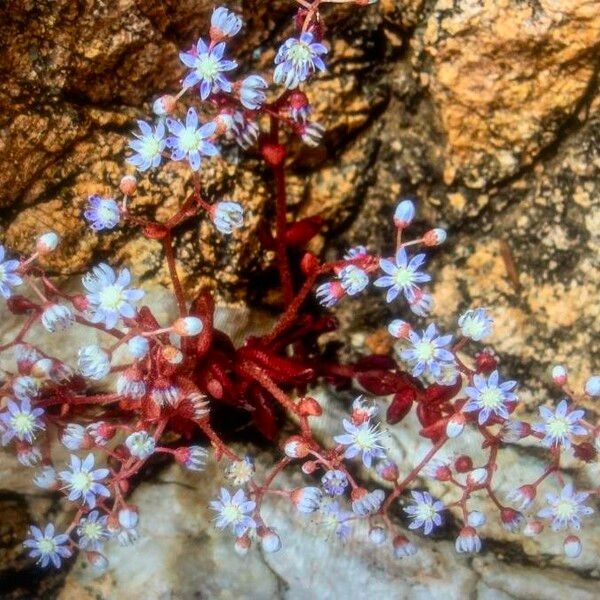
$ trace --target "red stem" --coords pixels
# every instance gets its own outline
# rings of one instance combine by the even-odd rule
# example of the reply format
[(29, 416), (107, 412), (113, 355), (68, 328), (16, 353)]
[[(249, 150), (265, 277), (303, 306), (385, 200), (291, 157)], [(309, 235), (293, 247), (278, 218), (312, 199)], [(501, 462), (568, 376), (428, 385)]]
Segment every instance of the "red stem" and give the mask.
[(181, 316), (185, 316), (187, 313), (185, 298), (183, 288), (176, 270), (175, 255), (174, 255), (172, 235), (170, 231), (169, 231), (162, 240), (164, 250), (167, 264), (174, 291)]

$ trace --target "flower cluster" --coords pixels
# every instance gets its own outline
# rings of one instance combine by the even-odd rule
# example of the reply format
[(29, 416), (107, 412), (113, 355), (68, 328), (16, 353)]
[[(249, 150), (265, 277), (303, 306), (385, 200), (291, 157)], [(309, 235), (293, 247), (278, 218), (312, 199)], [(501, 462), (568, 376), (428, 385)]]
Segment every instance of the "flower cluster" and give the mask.
[[(298, 30), (276, 50), (271, 73), (239, 73), (228, 42), (243, 29), (242, 18), (225, 7), (215, 8), (207, 35), (179, 56), (184, 70), (180, 90), (155, 100), (153, 122), (138, 120), (127, 161), (135, 175), (125, 173), (115, 194), (89, 196), (83, 217), (98, 236), (125, 224), (139, 228), (143, 236), (161, 243), (178, 313), (161, 323), (147, 305), (131, 271), (102, 261), (83, 276), (79, 293), (60, 290), (36, 260), (58, 248), (60, 239), (53, 231), (39, 237), (29, 256), (13, 257), (0, 244), (0, 292), (10, 312), (25, 319), (16, 336), (0, 346), (0, 352), (15, 351), (16, 367), (0, 386), (0, 440), (24, 466), (37, 469), (32, 479), (38, 487), (64, 495), (74, 517), (60, 534), (52, 523), (31, 527), (24, 545), (41, 566), (59, 567), (79, 550), (97, 570), (108, 568), (104, 547), (110, 539), (127, 546), (137, 542), (140, 516), (127, 499), (131, 479), (159, 454), (195, 473), (203, 471), (208, 461), (223, 463), (226, 482), (210, 503), (216, 528), (233, 532), (236, 551), (243, 554), (257, 541), (265, 552), (276, 552), (284, 545), (273, 523), (266, 523), (261, 509), (267, 496), (289, 502), (299, 516), (343, 541), (367, 520), (371, 544), (388, 543), (395, 558), (409, 558), (417, 552), (417, 543), (402, 532), (392, 509), (408, 518), (408, 535), (431, 535), (450, 511), (463, 524), (454, 545), (459, 553), (478, 553), (484, 546), (479, 532), (494, 512), (508, 531), (538, 536), (547, 522), (553, 531), (567, 530), (563, 552), (573, 558), (583, 551), (576, 533), (593, 510), (590, 502), (599, 490), (578, 490), (561, 472), (563, 457), (591, 462), (600, 450), (600, 431), (586, 419), (580, 400), (600, 396), (600, 376), (591, 376), (581, 394), (569, 389), (566, 368), (557, 364), (551, 377), (564, 396), (556, 407), (541, 406), (536, 423), (517, 420), (518, 383), (508, 378), (491, 349), (468, 352), (492, 334), (492, 313), (482, 306), (462, 312), (453, 331), (434, 322), (409, 323), (429, 316), (433, 304), (426, 252), (446, 240), (446, 230), (437, 226), (406, 240), (406, 232), (414, 227), (417, 204), (402, 198), (389, 218), (395, 245), (384, 253), (360, 245), (349, 249), (339, 260), (323, 261), (306, 248), (322, 225), (319, 217), (288, 221), (285, 169), (286, 145), (294, 136), (309, 147), (320, 143), (325, 128), (310, 119), (314, 112), (307, 93), (308, 84), (325, 69), (330, 47), (324, 43), (319, 1), (302, 0), (295, 22)], [(271, 330), (237, 344), (216, 327), (214, 299), (206, 291), (188, 299), (176, 266), (174, 237), (184, 220), (206, 217), (223, 235), (233, 235), (246, 224), (244, 207), (229, 196), (209, 202), (203, 192), (202, 169), (232, 142), (245, 149), (255, 144), (273, 176), (273, 229), (265, 233), (266, 264), (274, 253), (281, 291), (282, 310)], [(369, 355), (351, 363), (325, 352), (320, 336), (336, 327), (331, 316), (315, 317), (314, 295), (325, 310), (360, 295), (382, 296), (395, 317), (387, 325), (391, 350), (387, 356)], [(181, 161), (190, 174), (190, 193), (168, 219), (159, 222), (137, 214), (132, 206), (137, 190), (137, 177), (170, 161)], [(251, 457), (238, 455), (211, 417), (216, 403), (246, 420), (283, 452), (266, 475), (259, 475)], [(526, 440), (548, 449), (549, 460), (536, 478), (499, 497), (496, 476), (500, 448)], [(361, 389), (330, 439), (315, 424), (325, 409), (308, 391), (332, 383), (348, 389)], [(66, 364), (32, 336), (32, 326), (38, 322), (50, 333), (81, 327), (100, 334), (77, 348), (77, 365)], [(394, 460), (390, 429), (413, 412), (426, 448), (413, 465)], [(298, 468), (306, 478), (298, 488), (279, 485), (283, 470)], [(447, 486), (444, 504), (424, 487), (423, 476)], [(457, 447), (468, 430), (471, 437), (463, 454), (444, 455), (451, 442)], [(60, 442), (69, 452), (68, 464), (57, 464), (52, 446)], [(296, 432), (281, 440), (280, 424), (286, 418)], [(535, 507), (540, 488), (547, 502)], [(484, 500), (492, 508), (485, 512), (479, 507)], [(364, 6), (371, 1), (347, 0)]]

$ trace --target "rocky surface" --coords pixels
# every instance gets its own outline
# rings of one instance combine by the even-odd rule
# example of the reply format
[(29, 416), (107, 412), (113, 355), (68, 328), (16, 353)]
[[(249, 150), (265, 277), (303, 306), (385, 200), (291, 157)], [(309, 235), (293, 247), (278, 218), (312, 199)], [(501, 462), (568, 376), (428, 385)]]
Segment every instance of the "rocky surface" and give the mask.
[[(481, 304), (492, 309), (497, 325), (492, 341), (508, 371), (523, 381), (524, 418), (530, 418), (538, 404), (558, 399), (548, 388), (547, 368), (558, 361), (570, 364), (576, 389), (599, 365), (600, 203), (600, 0), (383, 0), (366, 11), (339, 9), (329, 21), (332, 53), (329, 72), (318, 80), (311, 97), (328, 132), (322, 149), (293, 149), (289, 185), (293, 212), (301, 216), (322, 215), (328, 225), (313, 247), (335, 257), (350, 244), (364, 243), (373, 249), (390, 248), (389, 222), (397, 196), (413, 196), (419, 204), (418, 230), (437, 224), (449, 229), (449, 243), (433, 255), (435, 317), (450, 329), (458, 311)], [(39, 232), (54, 227), (66, 242), (47, 265), (53, 274), (77, 275), (98, 258), (110, 255), (132, 266), (136, 276), (152, 287), (167, 281), (158, 243), (136, 239), (131, 230), (95, 236), (79, 220), (87, 194), (113, 191), (124, 171), (125, 144), (136, 118), (147, 116), (155, 96), (174, 89), (183, 71), (176, 54), (204, 31), (213, 1), (53, 1), (7, 0), (0, 8), (0, 235), (8, 247), (25, 252)], [(194, 478), (172, 467), (136, 489), (135, 500), (150, 518), (143, 519), (139, 553), (111, 548), (112, 569), (102, 578), (93, 581), (79, 562), (67, 576), (36, 578), (17, 547), (27, 522), (63, 511), (55, 499), (34, 491), (13, 460), (2, 453), (0, 467), (0, 580), (7, 582), (1, 598), (117, 598), (278, 597), (293, 598), (354, 596), (483, 598), (595, 598), (600, 570), (597, 526), (585, 530), (586, 551), (578, 562), (562, 559), (559, 538), (522, 539), (489, 524), (485, 552), (474, 560), (458, 557), (450, 550), (454, 522), (438, 541), (424, 542), (418, 560), (399, 562), (355, 539), (341, 549), (281, 504), (268, 507), (287, 544), (280, 554), (265, 556), (256, 548), (243, 560), (233, 554), (229, 538), (216, 536), (205, 505), (218, 483), (216, 470)], [(256, 232), (262, 217), (269, 214), (272, 183), (255, 156), (229, 153), (207, 165), (202, 178), (210, 197), (230, 194), (249, 208), (249, 225), (226, 246), (206, 221), (180, 230), (177, 253), (187, 289), (212, 288), (227, 301), (271, 303), (270, 295), (251, 293), (270, 260), (258, 255)], [(245, 68), (260, 68), (272, 61), (274, 44), (288, 32), (291, 1), (263, 2), (232, 2), (250, 21), (237, 46)], [(376, 292), (339, 307), (338, 315), (355, 352), (389, 343), (378, 333), (392, 313)], [(132, 208), (162, 218), (182, 199), (189, 184), (179, 165), (170, 165), (142, 181)], [(390, 432), (389, 446), (405, 466), (420, 452), (412, 421)], [(510, 449), (504, 456), (507, 473), (519, 466), (523, 477), (540, 469), (537, 454), (526, 447)], [(342, 401), (331, 400), (323, 431), (337, 427)], [(598, 484), (597, 466), (577, 473), (579, 485)], [(1, 315), (0, 336), (6, 337), (14, 326)], [(589, 419), (597, 419), (598, 406), (587, 405)], [(262, 450), (260, 465), (268, 465), (274, 458)], [(442, 498), (448, 491), (435, 485), (431, 490)], [(254, 326), (235, 314), (238, 327)], [(509, 480), (498, 478), (503, 492)]]

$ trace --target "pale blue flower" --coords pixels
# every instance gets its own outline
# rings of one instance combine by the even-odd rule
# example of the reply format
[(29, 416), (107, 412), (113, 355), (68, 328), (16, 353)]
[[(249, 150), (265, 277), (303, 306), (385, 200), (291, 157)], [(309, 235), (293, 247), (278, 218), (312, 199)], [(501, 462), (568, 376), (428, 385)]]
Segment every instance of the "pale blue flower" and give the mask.
[(364, 290), (369, 285), (369, 278), (366, 272), (356, 265), (347, 265), (346, 267), (342, 268), (338, 274), (339, 279), (343, 289), (349, 296), (353, 296)]
[(304, 32), (297, 38), (290, 38), (284, 42), (278, 51), (274, 61), (276, 65), (273, 78), (276, 83), (284, 85), (287, 89), (294, 89), (302, 82), (306, 81), (316, 71), (324, 71), (326, 68), (321, 56), (329, 52), (323, 44), (314, 41), (314, 35), (309, 32)]
[(221, 487), (219, 500), (209, 502), (211, 507), (215, 511), (219, 514), (215, 518), (217, 528), (222, 529), (230, 525), (237, 537), (241, 536), (249, 529), (253, 529), (257, 526), (255, 521), (247, 514), (252, 512), (256, 506), (256, 502), (247, 499), (244, 490), (240, 489), (232, 496), (227, 489)]
[(129, 142), (129, 147), (136, 152), (126, 160), (135, 167), (141, 172), (158, 167), (162, 159), (162, 153), (166, 146), (164, 121), (160, 120), (154, 130), (149, 124), (142, 120), (137, 121), (141, 134), (134, 133), (135, 139)]
[(132, 318), (137, 314), (133, 305), (144, 296), (144, 291), (137, 289), (128, 289), (131, 279), (130, 271), (124, 267), (117, 276), (112, 268), (104, 262), (92, 269), (92, 272), (85, 275), (81, 281), (88, 292), (87, 296), (89, 319), (94, 323), (104, 323), (108, 329), (114, 328), (121, 317)]
[(182, 51), (179, 55), (180, 61), (193, 70), (183, 79), (183, 88), (189, 88), (199, 83), (201, 100), (206, 100), (210, 94), (220, 91), (231, 92), (233, 87), (223, 74), (237, 67), (237, 61), (223, 58), (226, 45), (223, 41), (210, 48), (202, 39), (199, 39), (193, 52), (187, 53)]
[(101, 516), (97, 510), (93, 510), (80, 520), (77, 530), (79, 537), (79, 547), (84, 550), (89, 551), (100, 551), (105, 541), (110, 537), (107, 527), (108, 516), (104, 515)]
[(590, 515), (594, 512), (592, 508), (583, 504), (590, 494), (587, 492), (575, 492), (572, 484), (568, 483), (564, 487), (561, 492), (560, 496), (553, 493), (547, 493), (546, 498), (548, 505), (537, 513), (538, 517), (552, 520), (552, 530), (557, 531), (567, 528), (577, 530), (581, 530), (581, 517)]
[(100, 231), (106, 229), (112, 229), (120, 222), (120, 211), (117, 202), (112, 198), (105, 198), (95, 194), (88, 197), (88, 206), (84, 212), (84, 216), (94, 231)]
[(487, 310), (484, 308), (478, 308), (476, 309), (467, 311), (460, 316), (458, 320), (458, 324), (461, 329), (461, 334), (475, 341), (480, 341), (492, 334), (493, 321), (489, 316)]
[(8, 298), (12, 295), (12, 290), (11, 288), (22, 284), (22, 279), (17, 273), (20, 264), (18, 260), (10, 259), (12, 260), (5, 260), (5, 250), (4, 246), (0, 244), (0, 293), (4, 298)]
[(344, 454), (345, 458), (353, 458), (358, 455), (361, 455), (363, 464), (370, 469), (374, 458), (384, 458), (385, 454), (383, 448), (380, 444), (382, 433), (377, 425), (371, 425), (369, 420), (357, 425), (344, 418), (343, 424), (346, 434), (339, 435), (334, 437), (334, 442), (347, 446)]
[(222, 201), (213, 206), (213, 210), (212, 219), (216, 227), (221, 233), (229, 235), (236, 229), (242, 228), (244, 221), (244, 213), (243, 208), (239, 203), (231, 201)]
[(387, 259), (380, 259), (380, 267), (386, 274), (375, 281), (374, 285), (378, 287), (389, 287), (386, 298), (386, 302), (391, 302), (402, 292), (409, 302), (415, 293), (419, 288), (417, 284), (427, 282), (431, 280), (430, 274), (418, 272), (425, 260), (425, 254), (419, 254), (414, 256), (409, 260), (405, 249), (402, 246), (397, 252), (395, 258), (395, 263)]
[(55, 568), (60, 568), (61, 564), (61, 558), (67, 558), (72, 555), (72, 551), (66, 544), (69, 539), (68, 535), (64, 534), (55, 535), (55, 529), (53, 524), (48, 523), (43, 532), (38, 527), (30, 526), (30, 538), (25, 540), (24, 546), (30, 549), (29, 556), (37, 559), (38, 564), (45, 568), (51, 561)]
[(334, 470), (329, 470), (322, 476), (321, 482), (326, 493), (332, 496), (338, 496), (344, 493), (348, 485), (348, 479), (345, 473), (342, 471), (336, 469)]
[(32, 444), (35, 438), (37, 430), (41, 430), (45, 428), (43, 420), (40, 418), (44, 413), (43, 408), (32, 408), (30, 399), (24, 396), (21, 401), (20, 405), (9, 398), (6, 402), (6, 412), (0, 413), (0, 422), (4, 425), (1, 439), (2, 445), (6, 445), (14, 438)]
[(533, 430), (544, 435), (543, 444), (549, 447), (554, 447), (561, 446), (565, 448), (571, 448), (571, 436), (578, 436), (587, 435), (587, 430), (578, 423), (584, 416), (585, 412), (582, 410), (569, 410), (569, 406), (567, 400), (563, 398), (554, 411), (544, 406), (539, 406), (539, 412), (544, 422), (532, 425)]
[(436, 379), (441, 377), (444, 368), (454, 364), (455, 360), (454, 355), (446, 347), (452, 342), (452, 335), (438, 336), (436, 325), (432, 323), (427, 328), (421, 335), (417, 334), (413, 329), (408, 334), (408, 339), (411, 345), (410, 347), (403, 349), (400, 353), (401, 358), (409, 363), (412, 367), (412, 373), (414, 377), (418, 377), (422, 375), (429, 375)]
[(107, 487), (99, 482), (104, 479), (110, 474), (108, 468), (93, 469), (94, 465), (94, 455), (90, 453), (82, 462), (76, 455), (71, 455), (69, 469), (59, 473), (59, 477), (66, 485), (65, 487), (69, 490), (68, 499), (72, 501), (80, 500), (92, 510), (96, 505), (96, 496), (110, 497), (110, 493)]
[(193, 107), (188, 110), (185, 125), (178, 120), (168, 117), (166, 119), (167, 126), (169, 130), (173, 135), (167, 138), (167, 145), (172, 151), (172, 159), (178, 161), (187, 157), (191, 168), (196, 171), (200, 168), (201, 162), (203, 156), (214, 156), (218, 154), (218, 149), (208, 139), (213, 136), (216, 130), (216, 124), (212, 121), (199, 126), (198, 115)]
[(442, 523), (442, 519), (439, 513), (444, 510), (444, 504), (440, 501), (435, 501), (428, 492), (411, 491), (414, 500), (414, 504), (403, 509), (413, 519), (409, 525), (409, 529), (417, 529), (423, 527), (423, 532), (426, 536), (431, 533), (434, 526), (440, 526)]
[(513, 390), (517, 385), (517, 381), (508, 381), (500, 383), (498, 370), (491, 373), (487, 379), (484, 375), (476, 374), (473, 378), (474, 387), (467, 387), (465, 392), (469, 399), (463, 408), (463, 412), (478, 412), (478, 421), (480, 425), (484, 424), (492, 414), (505, 419), (509, 419), (508, 404), (516, 402), (517, 398)]
[(243, 22), (240, 17), (225, 7), (220, 6), (214, 9), (211, 17), (210, 34), (212, 39), (221, 39), (235, 36), (241, 29)]

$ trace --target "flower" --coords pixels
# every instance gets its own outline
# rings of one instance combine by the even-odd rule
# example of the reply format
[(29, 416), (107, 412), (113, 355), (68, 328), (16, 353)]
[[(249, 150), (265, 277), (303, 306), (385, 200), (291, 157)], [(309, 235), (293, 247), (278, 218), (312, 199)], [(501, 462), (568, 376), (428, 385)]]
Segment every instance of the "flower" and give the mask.
[(234, 60), (223, 59), (226, 44), (222, 42), (210, 47), (200, 38), (191, 53), (181, 52), (178, 57), (184, 64), (192, 70), (184, 79), (182, 84), (184, 88), (190, 88), (199, 83), (201, 100), (206, 100), (210, 94), (220, 91), (232, 92), (232, 85), (225, 77), (223, 73), (236, 68), (238, 63)]
[(522, 439), (530, 434), (531, 428), (529, 424), (523, 421), (507, 420), (502, 425), (500, 432), (502, 441), (508, 443), (515, 443)]
[(568, 535), (565, 539), (563, 543), (563, 547), (565, 555), (570, 558), (577, 558), (581, 553), (582, 549), (582, 545), (581, 541), (578, 537), (573, 535)]
[(427, 477), (440, 481), (449, 481), (452, 477), (452, 473), (449, 460), (444, 458), (434, 458), (424, 467), (423, 472)]
[(135, 528), (138, 524), (139, 520), (139, 513), (135, 507), (125, 507), (119, 511), (118, 515), (118, 519), (119, 523), (124, 529), (131, 530)]
[(91, 228), (95, 231), (100, 231), (106, 229), (112, 229), (120, 222), (120, 211), (117, 202), (112, 198), (105, 198), (95, 194), (88, 197), (88, 205), (84, 213), (84, 217), (89, 223)]
[(532, 426), (533, 430), (544, 435), (542, 443), (548, 447), (554, 447), (561, 446), (565, 448), (571, 448), (571, 443), (570, 436), (584, 435), (588, 432), (584, 427), (578, 424), (579, 420), (583, 418), (585, 414), (583, 410), (569, 410), (568, 400), (562, 399), (554, 411), (544, 406), (539, 406), (539, 412), (544, 421), (543, 423), (537, 423)]
[(382, 434), (377, 425), (373, 426), (367, 421), (360, 424), (356, 425), (344, 418), (343, 424), (346, 434), (339, 435), (334, 437), (335, 442), (348, 446), (345, 451), (344, 456), (351, 459), (361, 453), (364, 466), (371, 468), (373, 458), (384, 458), (385, 454), (382, 447), (379, 442)]
[(69, 488), (68, 500), (75, 501), (80, 499), (83, 503), (87, 504), (90, 509), (94, 508), (96, 504), (96, 496), (110, 497), (110, 493), (107, 487), (98, 482), (106, 478), (109, 473), (109, 469), (103, 468), (93, 470), (94, 464), (94, 455), (90, 453), (82, 462), (76, 455), (71, 455), (69, 469), (59, 473), (60, 479), (66, 483), (66, 488)]
[[(36, 378), (29, 376), (19, 376), (14, 378), (12, 385), (13, 392), (20, 400), (38, 397), (40, 389), (41, 382)], [(47, 359), (41, 359), (40, 361), (36, 361), (32, 368), (32, 372), (37, 367), (42, 365), (39, 364)]]
[(64, 534), (55, 535), (55, 529), (53, 524), (48, 523), (43, 532), (38, 527), (30, 526), (30, 538), (26, 539), (23, 545), (30, 549), (29, 556), (37, 559), (38, 564), (45, 568), (51, 561), (55, 568), (60, 568), (61, 564), (61, 558), (69, 558), (72, 554), (70, 548), (65, 545), (69, 539), (68, 535)]
[(266, 95), (263, 90), (265, 90), (268, 86), (267, 82), (261, 77), (257, 75), (250, 75), (242, 81), (240, 89), (240, 100), (244, 107), (248, 108), (250, 110), (257, 110), (263, 105), (266, 100)]
[[(354, 499), (352, 503), (352, 508), (353, 512), (361, 516), (365, 516), (374, 513), (378, 511), (385, 497), (383, 490), (377, 489), (373, 491), (364, 493), (361, 497)], [(354, 490), (353, 495), (357, 491)]]
[(233, 230), (241, 228), (244, 223), (244, 213), (243, 208), (239, 203), (231, 201), (220, 201), (212, 207), (212, 212), (211, 217), (216, 228), (223, 234), (231, 234)]
[(57, 488), (58, 483), (57, 478), (57, 474), (54, 468), (50, 466), (44, 466), (39, 473), (36, 474), (33, 478), (34, 484), (41, 488), (50, 490)]
[(90, 345), (81, 348), (78, 353), (78, 366), (81, 373), (88, 378), (95, 380), (101, 380), (110, 372), (110, 357), (107, 352), (95, 345)]
[(149, 435), (147, 431), (142, 430), (133, 433), (128, 436), (125, 441), (125, 444), (129, 450), (131, 456), (143, 460), (145, 460), (151, 456), (155, 449), (155, 441), (153, 437)]
[(5, 429), (2, 434), (1, 445), (6, 445), (15, 437), (21, 441), (25, 441), (31, 444), (35, 440), (36, 430), (45, 428), (44, 423), (40, 418), (45, 412), (42, 408), (32, 408), (30, 398), (24, 397), (19, 405), (9, 398), (6, 405), (7, 412), (0, 414), (0, 421), (4, 426)]
[(136, 167), (141, 173), (151, 168), (155, 168), (160, 165), (162, 158), (162, 153), (166, 146), (164, 122), (160, 119), (154, 130), (149, 124), (142, 120), (137, 121), (141, 134), (133, 133), (136, 139), (129, 141), (129, 146), (135, 153), (127, 159), (128, 163)]
[(379, 408), (375, 403), (366, 401), (362, 395), (360, 395), (353, 400), (352, 405), (352, 410), (351, 414), (352, 422), (356, 425), (358, 425), (369, 420), (378, 414)]
[(409, 333), (412, 328), (410, 324), (400, 319), (395, 319), (389, 323), (388, 328), (388, 332), (394, 337), (400, 339), (407, 338)]
[(210, 35), (213, 40), (218, 40), (235, 36), (241, 29), (243, 22), (241, 18), (224, 7), (216, 7), (213, 11), (211, 18)]
[(332, 496), (338, 496), (343, 494), (348, 485), (348, 480), (346, 474), (342, 471), (336, 469), (334, 470), (328, 470), (321, 479), (321, 482), (326, 493)]
[(234, 486), (239, 487), (248, 483), (254, 475), (255, 471), (253, 460), (249, 457), (245, 457), (243, 460), (232, 462), (227, 468), (225, 472), (226, 477), (231, 480)]
[(356, 516), (352, 513), (342, 509), (338, 501), (324, 502), (321, 507), (319, 518), (320, 525), (327, 531), (333, 532), (336, 536), (342, 540), (347, 539), (351, 531), (351, 519)]
[(227, 126), (227, 138), (233, 138), (242, 149), (246, 149), (252, 146), (257, 142), (260, 131), (258, 124), (253, 120), (249, 118), (240, 111), (236, 111), (231, 115), (222, 112), (219, 116)]
[(447, 238), (447, 234), (445, 230), (440, 228), (436, 228), (426, 232), (423, 236), (422, 240), (425, 245), (430, 247), (442, 244)]
[(9, 298), (12, 293), (11, 287), (20, 285), (22, 281), (21, 277), (16, 273), (20, 264), (18, 260), (5, 260), (5, 250), (4, 246), (0, 244), (0, 294), (5, 298)]
[(353, 296), (359, 293), (365, 289), (369, 283), (369, 277), (365, 271), (355, 265), (347, 265), (341, 269), (338, 275), (341, 285), (344, 290), (349, 296)]
[(431, 533), (434, 525), (440, 526), (442, 522), (440, 511), (444, 510), (444, 504), (440, 501), (435, 501), (428, 492), (410, 491), (415, 501), (413, 505), (404, 508), (404, 510), (413, 520), (409, 525), (409, 529), (416, 529), (422, 527), (425, 535)]
[(307, 514), (314, 512), (318, 509), (322, 498), (322, 493), (320, 489), (316, 487), (308, 486), (309, 487), (297, 488), (291, 493), (290, 497), (299, 512)]
[(173, 331), (178, 335), (183, 337), (188, 336), (196, 336), (201, 333), (204, 327), (202, 320), (200, 318), (191, 316), (178, 318), (173, 325)]
[(290, 90), (295, 88), (318, 70), (323, 72), (326, 68), (321, 56), (329, 52), (323, 44), (314, 41), (314, 35), (309, 32), (304, 32), (297, 38), (290, 38), (284, 42), (277, 53), (274, 61), (276, 65), (273, 77), (275, 83), (281, 84)]
[(221, 487), (219, 500), (210, 501), (211, 508), (219, 513), (215, 519), (217, 528), (222, 529), (230, 525), (236, 536), (242, 536), (247, 530), (256, 528), (256, 522), (247, 514), (252, 512), (256, 508), (256, 503), (246, 497), (244, 490), (238, 489), (232, 497), (227, 489)]
[(455, 546), (457, 552), (462, 553), (478, 553), (481, 549), (481, 541), (475, 529), (469, 525), (461, 529), (458, 538), (456, 539)]
[(452, 342), (452, 335), (438, 336), (436, 325), (432, 323), (427, 328), (420, 337), (415, 331), (408, 332), (408, 337), (411, 347), (401, 350), (400, 354), (401, 358), (411, 364), (412, 368), (412, 376), (417, 377), (424, 375), (429, 375), (438, 380), (442, 375), (442, 367), (446, 367), (454, 364), (454, 356), (446, 347)]
[(131, 275), (128, 269), (124, 268), (116, 275), (114, 270), (109, 265), (102, 263), (93, 268), (91, 273), (86, 274), (81, 281), (88, 292), (87, 297), (89, 317), (92, 323), (103, 323), (109, 329), (115, 327), (120, 317), (131, 318), (135, 317), (135, 310), (133, 304), (138, 301), (144, 296), (144, 291), (137, 289), (128, 289), (131, 279)]
[(39, 448), (35, 446), (27, 444), (22, 442), (17, 445), (17, 458), (20, 463), (24, 466), (29, 467), (33, 467), (37, 465), (41, 462), (42, 456)]
[(566, 367), (563, 365), (554, 365), (551, 371), (551, 375), (553, 382), (559, 386), (563, 386), (567, 382), (568, 374)]
[(76, 423), (72, 423), (67, 425), (61, 437), (61, 441), (64, 446), (70, 450), (73, 451), (79, 450), (87, 446), (89, 439), (86, 433), (86, 428)]
[(104, 542), (109, 536), (107, 528), (107, 516), (100, 516), (98, 510), (93, 510), (81, 519), (77, 528), (77, 533), (79, 537), (79, 544), (80, 548), (90, 551), (100, 551)]
[(370, 529), (368, 535), (370, 541), (376, 545), (380, 545), (386, 541), (387, 537), (387, 531), (383, 527), (375, 526)]
[(214, 156), (218, 154), (217, 148), (208, 139), (215, 133), (216, 125), (214, 122), (208, 122), (198, 127), (199, 123), (196, 111), (193, 107), (188, 109), (185, 125), (175, 119), (168, 117), (166, 119), (167, 126), (169, 130), (173, 135), (168, 137), (166, 141), (167, 145), (172, 151), (172, 159), (178, 161), (183, 159), (187, 156), (191, 169), (196, 171), (200, 168), (202, 156)]
[(557, 532), (567, 527), (576, 530), (581, 529), (581, 517), (589, 515), (593, 513), (593, 509), (583, 504), (589, 496), (589, 492), (575, 492), (572, 483), (567, 483), (563, 488), (559, 496), (553, 493), (546, 494), (546, 500), (549, 505), (538, 512), (536, 516), (546, 519), (552, 519), (552, 529)]
[(512, 391), (517, 385), (517, 381), (507, 381), (503, 383), (499, 383), (499, 374), (497, 370), (492, 372), (487, 380), (484, 375), (475, 374), (473, 379), (474, 387), (467, 387), (465, 391), (469, 399), (463, 408), (463, 412), (470, 412), (479, 411), (478, 420), (480, 425), (484, 424), (492, 414), (505, 419), (509, 419), (509, 413), (506, 404), (516, 402), (516, 396)]
[(458, 324), (460, 326), (462, 335), (476, 341), (481, 341), (482, 339), (491, 335), (493, 322), (484, 308), (480, 308), (473, 310), (468, 310), (459, 317)]
[(395, 226), (399, 229), (404, 229), (408, 227), (411, 223), (414, 218), (415, 214), (415, 207), (414, 203), (410, 200), (402, 200), (396, 207), (393, 219)]
[(58, 330), (66, 330), (74, 321), (74, 317), (71, 309), (67, 306), (60, 304), (51, 304), (46, 308), (42, 314), (41, 321), (46, 330), (52, 333)]
[(511, 508), (505, 507), (500, 512), (501, 521), (505, 529), (510, 532), (515, 532), (521, 525), (525, 519), (524, 515), (519, 511), (515, 510)]
[(422, 273), (418, 270), (425, 261), (425, 254), (418, 254), (412, 257), (409, 262), (407, 252), (402, 246), (396, 253), (395, 262), (382, 258), (379, 263), (380, 267), (386, 274), (375, 281), (374, 285), (378, 287), (388, 287), (386, 298), (387, 303), (391, 302), (402, 292), (409, 302), (418, 288), (417, 283), (423, 283), (431, 280), (431, 276), (426, 273)]
[(104, 446), (114, 436), (115, 428), (111, 425), (103, 421), (89, 424), (86, 428), (86, 432), (90, 435), (95, 445), (100, 446)]

